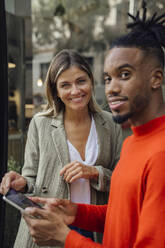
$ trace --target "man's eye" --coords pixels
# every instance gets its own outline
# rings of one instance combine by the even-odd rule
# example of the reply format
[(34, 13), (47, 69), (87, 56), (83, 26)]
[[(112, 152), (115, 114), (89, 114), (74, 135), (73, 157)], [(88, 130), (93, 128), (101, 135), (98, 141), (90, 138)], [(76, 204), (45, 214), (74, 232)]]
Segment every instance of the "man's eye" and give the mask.
[(111, 78), (109, 77), (108, 77), (104, 78), (105, 85), (106, 84), (110, 84), (111, 80)]
[(123, 73), (122, 71), (120, 75), (122, 79), (127, 79), (130, 75), (131, 74), (127, 71), (123, 71)]

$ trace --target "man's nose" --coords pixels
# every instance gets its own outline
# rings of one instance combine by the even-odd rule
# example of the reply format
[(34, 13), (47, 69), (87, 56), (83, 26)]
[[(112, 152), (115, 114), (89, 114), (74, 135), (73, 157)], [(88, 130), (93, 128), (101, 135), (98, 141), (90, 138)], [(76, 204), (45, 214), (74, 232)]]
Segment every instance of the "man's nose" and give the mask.
[(117, 81), (119, 80), (113, 79), (112, 79), (110, 83), (105, 86), (105, 94), (108, 95), (118, 95), (121, 91), (121, 86), (119, 82)]

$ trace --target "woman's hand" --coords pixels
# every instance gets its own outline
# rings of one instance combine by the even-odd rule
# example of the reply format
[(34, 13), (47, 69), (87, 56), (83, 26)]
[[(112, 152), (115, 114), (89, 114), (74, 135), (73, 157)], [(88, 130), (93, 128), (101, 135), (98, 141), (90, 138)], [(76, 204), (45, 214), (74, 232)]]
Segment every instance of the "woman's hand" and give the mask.
[(82, 178), (89, 179), (93, 179), (97, 180), (99, 175), (98, 170), (93, 166), (85, 165), (77, 161), (74, 161), (64, 166), (62, 170), (60, 172), (61, 177), (63, 175), (65, 181), (69, 183), (71, 183), (75, 181), (77, 179)]
[(11, 172), (6, 173), (4, 176), (0, 185), (0, 193), (4, 195), (7, 193), (10, 188), (12, 188), (18, 191), (24, 191), (25, 187), (27, 183), (26, 179), (22, 176), (14, 171), (9, 171)]
[(29, 230), (34, 242), (41, 246), (44, 245), (58, 245), (57, 242), (59, 242), (63, 244), (65, 243), (66, 236), (67, 236), (70, 230), (67, 225), (71, 224), (74, 220), (77, 212), (77, 205), (73, 203), (72, 203), (68, 200), (63, 199), (43, 198), (34, 197), (30, 197), (30, 199), (37, 203), (44, 204), (43, 209), (35, 208), (27, 208), (25, 211), (24, 217), (26, 221), (29, 228)]

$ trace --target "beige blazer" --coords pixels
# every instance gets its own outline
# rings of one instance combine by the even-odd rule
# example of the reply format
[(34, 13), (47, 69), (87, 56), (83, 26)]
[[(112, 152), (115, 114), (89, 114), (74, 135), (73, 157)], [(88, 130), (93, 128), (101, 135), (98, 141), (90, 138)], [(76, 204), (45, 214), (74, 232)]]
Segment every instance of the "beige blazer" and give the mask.
[[(25, 162), (22, 171), (22, 175), (27, 179), (28, 185), (28, 193), (43, 197), (48, 197), (65, 198), (70, 199), (70, 189), (69, 184), (65, 182), (59, 173), (63, 166), (70, 162), (69, 154), (63, 120), (63, 114), (62, 112), (56, 117), (47, 117), (36, 114), (31, 121), (29, 128), (25, 152)], [(103, 110), (102, 112), (94, 113), (93, 116), (98, 137), (98, 144), (99, 148), (98, 157), (95, 165), (99, 172), (99, 177), (98, 182), (92, 180), (90, 181), (91, 197), (91, 204), (107, 204), (111, 175), (114, 168), (119, 158), (122, 141), (122, 132), (119, 126), (113, 122), (111, 114)], [(37, 248), (38, 246), (32, 242), (32, 240), (29, 236), (27, 226), (22, 219), (14, 247), (17, 248)]]

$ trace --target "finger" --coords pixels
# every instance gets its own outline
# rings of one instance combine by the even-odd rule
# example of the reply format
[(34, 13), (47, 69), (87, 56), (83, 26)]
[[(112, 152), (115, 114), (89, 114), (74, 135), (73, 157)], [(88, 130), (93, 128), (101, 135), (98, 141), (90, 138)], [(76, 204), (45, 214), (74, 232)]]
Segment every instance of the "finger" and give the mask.
[(63, 199), (51, 198), (49, 202), (47, 202), (48, 207), (52, 207), (50, 206), (54, 207), (57, 207), (62, 204), (63, 204), (65, 200)]
[[(54, 248), (54, 243), (52, 243), (52, 245), (51, 244), (50, 240), (47, 241), (46, 239), (46, 241), (38, 238), (34, 238), (33, 242), (35, 243), (40, 247), (41, 246), (52, 246), (53, 245)], [(58, 248), (60, 246), (61, 248), (61, 244), (59, 241), (59, 245)]]
[(64, 166), (62, 170), (60, 171), (60, 175), (62, 175), (70, 168), (76, 163), (78, 162), (76, 161), (74, 161)]
[(13, 171), (9, 171), (11, 172), (6, 173), (3, 178), (2, 181), (1, 185), (2, 193), (5, 194), (6, 194), (11, 187), (12, 187), (11, 184), (14, 180), (16, 180), (17, 177), (21, 177), (22, 176), (17, 173)]
[(28, 198), (37, 203), (40, 203), (46, 206), (43, 206), (43, 208), (50, 208), (50, 206), (55, 207), (59, 206), (60, 207), (64, 206), (64, 207), (68, 205), (70, 202), (69, 200), (65, 199), (52, 198), (48, 198), (44, 199), (46, 198), (34, 197), (28, 197)]
[(54, 198), (54, 201), (51, 203), (55, 206), (62, 205), (64, 206), (68, 204), (68, 202), (71, 202), (69, 200), (65, 199), (60, 199)]
[(5, 185), (8, 190), (10, 187), (11, 181), (12, 179), (8, 176), (4, 179), (7, 179), (5, 181)]
[(79, 167), (80, 168), (84, 167), (83, 166), (80, 162), (76, 161), (75, 161), (72, 166), (71, 166), (65, 171), (64, 178), (65, 179), (68, 174), (74, 170)]
[(28, 224), (30, 221), (29, 219), (33, 216), (31, 216), (25, 211), (22, 212), (22, 216)]
[(36, 197), (29, 197), (31, 196), (27, 197), (34, 202), (43, 204), (44, 205), (48, 203), (46, 202), (50, 201), (48, 200), (52, 198), (48, 198)]
[(33, 237), (33, 242), (40, 246), (45, 245), (43, 242), (44, 241), (42, 241), (37, 238)]
[[(70, 182), (72, 178), (73, 177), (77, 175), (78, 174), (80, 174), (81, 170), (80, 166), (79, 168), (77, 168), (72, 171), (66, 176), (65, 181), (70, 183)], [(82, 173), (81, 174), (82, 176)]]
[(71, 167), (73, 166), (74, 162), (72, 162), (64, 166), (60, 172), (60, 175), (63, 175), (66, 171), (67, 170)]
[(0, 185), (0, 194), (3, 194), (3, 192), (1, 184)]
[(66, 181), (70, 183), (71, 183), (77, 179), (82, 178), (89, 179), (92, 173), (91, 172), (92, 166), (90, 166), (84, 165), (80, 163), (81, 167), (79, 167), (80, 169), (77, 173), (77, 175), (73, 175), (73, 177), (68, 180), (70, 181)]
[(61, 199), (53, 198), (51, 205), (54, 207), (61, 207), (59, 208), (67, 206), (70, 202), (69, 200), (65, 199)]
[(35, 226), (34, 225), (35, 221), (37, 218), (31, 215), (31, 217), (28, 213), (27, 214), (25, 210), (22, 214), (22, 215), (29, 227)]
[(71, 173), (79, 167), (80, 167), (79, 164), (75, 163), (77, 164), (75, 164), (71, 167), (66, 170), (64, 175), (63, 178), (65, 181), (66, 179), (70, 173)]
[(11, 171), (5, 174), (6, 181), (6, 184), (11, 182), (12, 181), (13, 181), (17, 178), (21, 177), (21, 175), (14, 171)]
[(23, 215), (28, 222), (30, 221), (30, 222), (32, 221), (28, 219), (31, 219), (31, 217), (37, 218), (38, 220), (38, 218), (43, 219), (47, 219), (47, 216), (48, 214), (45, 210), (34, 207), (30, 207), (26, 208)]
[(41, 240), (37, 238), (33, 238), (33, 242), (37, 244), (39, 246), (43, 246), (48, 245), (45, 241), (41, 241)]
[(32, 197), (28, 197), (29, 199), (36, 203), (42, 204), (43, 205), (42, 208), (45, 209), (53, 209), (55, 212), (54, 207), (55, 207), (59, 206), (61, 203), (61, 199), (53, 198), (48, 198)]
[(10, 187), (7, 187), (6, 184), (6, 179), (8, 179), (4, 176), (1, 183), (1, 193), (4, 195), (7, 193)]
[[(24, 213), (30, 216), (32, 216), (36, 218), (40, 217), (38, 218), (43, 219), (52, 219), (52, 217), (57, 215), (56, 211), (57, 212), (59, 213), (59, 208), (51, 205), (51, 210), (50, 207), (47, 203), (46, 207), (47, 205), (47, 211), (44, 210), (46, 209), (41, 208), (43, 209), (34, 207), (29, 207), (25, 209)], [(53, 206), (53, 210), (52, 212), (52, 208)]]
[(71, 183), (77, 180), (78, 179), (83, 178), (83, 176), (82, 172), (81, 172), (77, 174), (70, 179), (70, 183)]
[(42, 245), (38, 243), (36, 238), (33, 237), (33, 242), (39, 245)]
[(27, 183), (26, 179), (21, 176), (21, 177), (13, 181), (12, 180), (10, 184), (11, 188), (12, 188), (18, 191), (20, 191), (24, 189)]
[[(0, 189), (0, 193), (3, 194), (3, 184), (1, 180)], [(2, 180), (3, 180), (3, 179), (2, 178)]]

